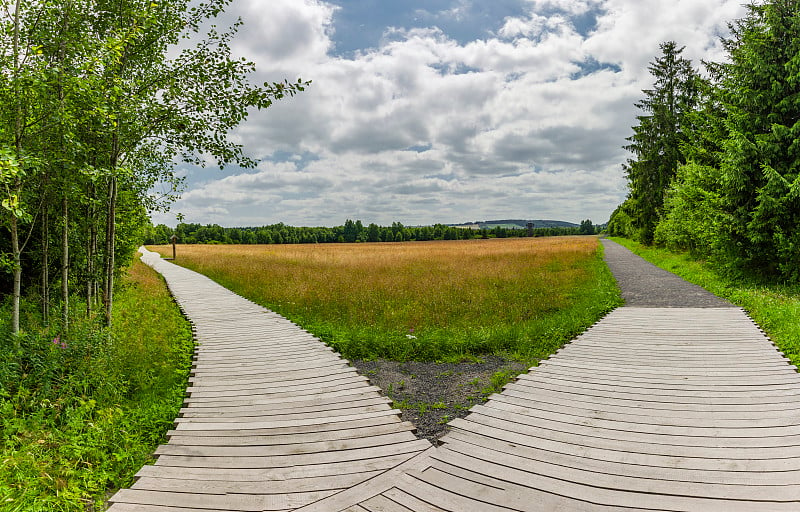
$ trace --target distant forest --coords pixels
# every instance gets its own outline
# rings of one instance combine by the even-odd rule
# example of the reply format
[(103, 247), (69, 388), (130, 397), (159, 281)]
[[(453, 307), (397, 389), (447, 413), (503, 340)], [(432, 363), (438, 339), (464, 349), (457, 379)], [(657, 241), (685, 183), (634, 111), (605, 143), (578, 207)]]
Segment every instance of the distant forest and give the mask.
[(595, 234), (598, 228), (588, 219), (573, 227), (535, 227), (531, 230), (498, 226), (491, 228), (474, 229), (438, 224), (431, 226), (409, 227), (394, 221), (391, 226), (382, 226), (372, 223), (366, 226), (359, 220), (354, 221), (348, 219), (343, 226), (329, 227), (295, 227), (281, 223), (258, 227), (240, 227), (228, 228), (213, 224), (204, 225), (191, 223), (180, 223), (174, 229), (162, 224), (150, 227), (145, 234), (145, 243), (158, 245), (170, 243), (171, 237), (175, 234), (178, 243), (191, 244), (290, 244), (315, 243), (394, 242), (413, 241), (503, 238), (532, 236), (536, 237)]

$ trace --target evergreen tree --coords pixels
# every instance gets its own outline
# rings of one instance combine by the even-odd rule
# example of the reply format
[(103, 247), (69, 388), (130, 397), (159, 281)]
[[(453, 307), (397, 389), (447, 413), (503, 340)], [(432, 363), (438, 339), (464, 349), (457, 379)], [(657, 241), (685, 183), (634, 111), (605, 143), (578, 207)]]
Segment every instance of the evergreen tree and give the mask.
[(630, 204), (634, 213), (633, 220), (638, 232), (638, 239), (647, 244), (652, 243), (654, 230), (661, 214), (665, 192), (676, 173), (678, 166), (686, 162), (680, 147), (687, 139), (688, 115), (696, 106), (699, 84), (699, 78), (690, 61), (680, 56), (684, 48), (678, 48), (675, 42), (670, 41), (660, 45), (663, 54), (648, 67), (655, 80), (654, 89), (644, 90), (645, 98), (635, 105), (645, 113), (637, 117), (639, 124), (633, 127), (634, 134), (627, 139), (631, 143), (624, 147), (634, 155), (624, 167), (629, 182)]
[(731, 25), (733, 36), (724, 42), (730, 57), (729, 63), (721, 64), (720, 98), (726, 111), (727, 138), (722, 142), (721, 179), (725, 218), (720, 239), (726, 258), (735, 264), (763, 273), (800, 281), (800, 172), (800, 48), (800, 0), (771, 0), (761, 5), (749, 5), (747, 16)]
[(380, 227), (374, 223), (370, 223), (367, 229), (367, 242), (377, 242), (381, 241), (380, 234)]
[(356, 223), (350, 219), (347, 219), (343, 227), (343, 236), (344, 242), (351, 243), (355, 242), (358, 236), (359, 232), (356, 226)]
[(587, 219), (580, 222), (579, 233), (583, 235), (591, 235), (595, 234), (595, 229), (594, 225), (590, 219)]

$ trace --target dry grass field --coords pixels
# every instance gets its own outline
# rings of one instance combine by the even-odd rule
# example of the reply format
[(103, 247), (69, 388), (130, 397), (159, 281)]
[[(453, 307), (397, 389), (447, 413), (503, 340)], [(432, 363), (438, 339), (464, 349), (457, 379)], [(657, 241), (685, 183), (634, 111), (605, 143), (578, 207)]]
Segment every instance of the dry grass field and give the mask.
[[(199, 271), (241, 295), (286, 316), (328, 342), (348, 358), (382, 357), (400, 360), (453, 360), (490, 353), (501, 353), (528, 360), (544, 357), (619, 302), (615, 283), (602, 262), (597, 237), (554, 237), (399, 243), (288, 245), (179, 245), (177, 263)], [(163, 255), (171, 258), (171, 247), (154, 247)]]

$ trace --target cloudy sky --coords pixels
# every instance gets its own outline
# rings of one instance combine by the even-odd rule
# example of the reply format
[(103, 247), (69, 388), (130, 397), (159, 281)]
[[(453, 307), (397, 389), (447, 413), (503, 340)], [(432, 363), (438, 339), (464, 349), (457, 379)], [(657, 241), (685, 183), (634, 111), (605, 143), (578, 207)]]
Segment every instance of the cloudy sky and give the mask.
[(309, 226), (340, 226), (348, 218), (386, 225), (396, 220), (409, 225), (511, 218), (604, 222), (627, 194), (621, 166), (628, 155), (622, 148), (638, 113), (633, 105), (652, 84), (646, 65), (658, 55), (660, 42), (675, 39), (692, 61), (724, 59), (719, 40), (729, 21), (743, 16), (742, 0), (235, 0), (218, 23), (223, 26), (241, 17), (244, 22), (233, 51), (258, 63), (257, 81), (303, 78), (314, 82), (304, 93), (254, 114), (231, 136), (262, 162), (257, 169), (180, 167), (186, 178), (186, 190), (168, 213), (154, 213), (153, 222), (174, 225), (177, 212), (188, 221), (236, 227), (282, 223)]

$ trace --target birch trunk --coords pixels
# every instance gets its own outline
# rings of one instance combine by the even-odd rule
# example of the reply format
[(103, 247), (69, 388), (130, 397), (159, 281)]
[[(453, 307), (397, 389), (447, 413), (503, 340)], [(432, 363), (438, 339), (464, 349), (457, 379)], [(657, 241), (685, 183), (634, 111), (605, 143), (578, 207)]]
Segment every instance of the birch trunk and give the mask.
[(113, 301), (114, 274), (115, 258), (115, 238), (116, 232), (115, 227), (117, 192), (117, 180), (115, 176), (111, 176), (109, 184), (108, 209), (106, 231), (106, 246), (105, 271), (104, 282), (105, 280), (104, 292), (106, 325), (110, 326), (112, 321)]
[(69, 235), (69, 214), (67, 197), (65, 195), (62, 199), (63, 228), (62, 230), (62, 309), (62, 331), (66, 336), (69, 326)]

